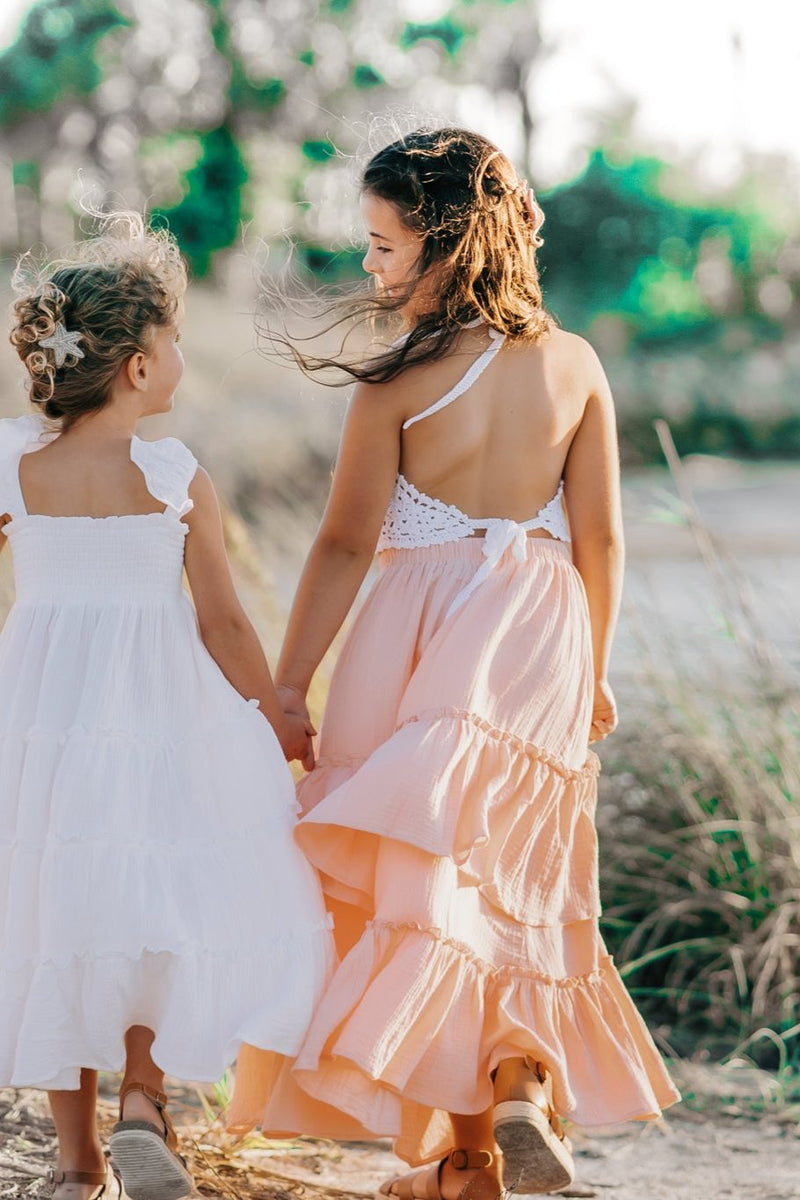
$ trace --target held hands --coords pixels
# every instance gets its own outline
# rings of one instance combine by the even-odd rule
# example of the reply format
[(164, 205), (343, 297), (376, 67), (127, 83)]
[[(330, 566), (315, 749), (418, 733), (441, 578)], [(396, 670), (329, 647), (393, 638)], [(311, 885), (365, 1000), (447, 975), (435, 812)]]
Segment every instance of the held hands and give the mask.
[(602, 740), (612, 733), (617, 726), (618, 721), (616, 703), (612, 690), (606, 679), (595, 680), (592, 718), (589, 736), (589, 743)]
[(298, 690), (290, 685), (278, 685), (276, 689), (280, 703), (284, 711), (287, 731), (286, 740), (281, 737), (281, 744), (287, 761), (298, 759), (306, 772), (311, 771), (315, 765), (314, 747), (311, 739), (317, 732), (311, 721), (304, 695)]

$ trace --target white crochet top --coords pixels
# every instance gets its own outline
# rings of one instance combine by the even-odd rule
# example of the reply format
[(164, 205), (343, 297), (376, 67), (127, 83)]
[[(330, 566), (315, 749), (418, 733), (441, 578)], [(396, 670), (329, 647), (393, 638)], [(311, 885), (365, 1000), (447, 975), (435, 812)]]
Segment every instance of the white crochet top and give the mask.
[[(563, 501), (563, 479), (559, 484), (555, 494), (533, 517), (523, 522), (493, 517), (471, 518), (461, 510), (421, 491), (402, 474), (398, 474), (394, 491), (386, 514), (377, 546), (377, 551), (426, 547), (453, 542), (484, 530), (483, 551), (486, 561), (450, 607), (453, 612), (493, 569), (511, 546), (519, 559), (524, 558), (526, 537), (528, 530), (543, 529), (562, 542), (570, 542), (570, 536)], [(492, 361), (503, 344), (505, 336), (490, 328), (490, 344), (449, 392), (421, 413), (407, 420), (403, 426), (403, 430), (450, 405), (470, 388)]]

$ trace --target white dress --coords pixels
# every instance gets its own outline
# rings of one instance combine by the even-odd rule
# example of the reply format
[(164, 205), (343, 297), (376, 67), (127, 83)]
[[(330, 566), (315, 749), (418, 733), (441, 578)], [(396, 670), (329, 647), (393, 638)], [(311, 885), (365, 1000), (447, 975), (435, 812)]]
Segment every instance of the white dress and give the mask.
[(154, 1029), (153, 1059), (166, 1073), (188, 1080), (218, 1080), (243, 1042), (294, 1056), (334, 961), (330, 929), (316, 876), (293, 841), (297, 807), (292, 779), (273, 730), (256, 705), (236, 692), (204, 647), (182, 579), (188, 488), (198, 464), (189, 450), (175, 438), (131, 443), (131, 455), (164, 512), (106, 518), (29, 516), (20, 491), (19, 458), (46, 443), (41, 418), (0, 420), (0, 510), (13, 518), (4, 528), (13, 556), (17, 597), (0, 636), (0, 1085), (76, 1089), (81, 1066), (116, 1072), (124, 1066), (123, 1034), (134, 1023)]

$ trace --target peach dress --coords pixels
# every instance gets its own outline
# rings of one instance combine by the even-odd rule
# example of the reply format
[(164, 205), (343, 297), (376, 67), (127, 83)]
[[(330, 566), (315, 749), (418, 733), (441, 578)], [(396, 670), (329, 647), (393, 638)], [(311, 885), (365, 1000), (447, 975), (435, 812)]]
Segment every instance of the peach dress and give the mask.
[[(449, 1113), (479, 1113), (493, 1104), (491, 1072), (506, 1057), (532, 1055), (552, 1072), (556, 1107), (562, 1115), (586, 1126), (653, 1117), (679, 1097), (600, 937), (595, 805), (598, 759), (587, 747), (593, 692), (591, 636), (584, 587), (571, 559), (560, 489), (533, 521), (477, 520), (420, 492), (400, 475), (379, 544), (379, 575), (346, 640), (334, 674), (321, 732), (317, 766), (298, 788), (304, 814), (296, 837), (322, 876), (342, 960), (319, 1005), (294, 1068), (272, 1091), (268, 1060), (248, 1048), (241, 1055), (231, 1123), (340, 1138), (392, 1136), (397, 1154), (413, 1165), (440, 1157), (452, 1147)], [(457, 387), (414, 421), (455, 401), (489, 364), (503, 341), (498, 334)], [(552, 538), (526, 537), (530, 528), (547, 528)]]

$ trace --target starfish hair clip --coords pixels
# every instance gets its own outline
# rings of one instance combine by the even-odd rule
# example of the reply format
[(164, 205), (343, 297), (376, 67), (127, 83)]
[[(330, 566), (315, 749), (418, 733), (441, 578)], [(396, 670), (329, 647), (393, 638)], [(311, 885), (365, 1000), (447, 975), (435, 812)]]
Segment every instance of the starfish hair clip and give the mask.
[(73, 355), (77, 360), (85, 357), (84, 351), (79, 348), (77, 343), (85, 335), (75, 331), (68, 331), (64, 323), (58, 320), (55, 327), (55, 332), (50, 336), (40, 339), (37, 344), (42, 348), (54, 350), (55, 364), (58, 368), (63, 366), (68, 355)]

